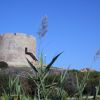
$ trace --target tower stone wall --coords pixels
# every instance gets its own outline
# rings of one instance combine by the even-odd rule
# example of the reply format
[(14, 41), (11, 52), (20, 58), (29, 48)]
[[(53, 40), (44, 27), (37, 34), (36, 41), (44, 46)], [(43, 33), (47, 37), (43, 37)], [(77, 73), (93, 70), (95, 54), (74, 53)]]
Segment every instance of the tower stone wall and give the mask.
[(27, 62), (25, 53), (25, 49), (26, 47), (28, 51), (32, 53), (36, 56), (36, 42), (35, 38), (29, 35), (22, 33), (4, 33), (6, 34), (1, 34), (0, 37), (0, 62), (4, 61), (5, 62), (9, 65), (8, 66), (22, 67), (25, 66), (23, 67), (29, 66)]

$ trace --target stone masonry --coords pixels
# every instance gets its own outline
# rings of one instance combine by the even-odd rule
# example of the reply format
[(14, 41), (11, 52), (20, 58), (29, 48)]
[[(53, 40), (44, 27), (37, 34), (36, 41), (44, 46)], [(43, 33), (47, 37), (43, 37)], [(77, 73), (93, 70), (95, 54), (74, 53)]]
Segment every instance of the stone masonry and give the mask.
[(26, 57), (30, 60), (32, 61), (32, 58), (29, 56), (25, 54), (25, 49), (26, 49), (30, 52), (34, 54), (36, 57), (36, 42), (35, 38), (29, 35), (22, 33), (4, 33), (6, 34), (1, 34), (0, 37), (0, 62), (4, 62), (8, 64), (8, 66), (19, 67), (28, 67), (29, 65), (27, 62)]

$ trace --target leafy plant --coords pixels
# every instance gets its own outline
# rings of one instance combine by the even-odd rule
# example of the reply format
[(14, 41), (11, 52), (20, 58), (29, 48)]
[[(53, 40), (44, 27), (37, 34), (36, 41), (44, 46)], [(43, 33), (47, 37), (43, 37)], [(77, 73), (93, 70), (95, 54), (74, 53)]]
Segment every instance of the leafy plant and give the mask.
[(85, 88), (86, 84), (87, 86), (88, 75), (89, 77), (89, 72), (85, 73), (85, 74), (82, 80), (80, 82), (78, 77), (76, 72), (76, 86), (77, 90), (75, 95), (78, 96), (79, 100), (82, 100), (83, 96), (83, 92)]
[(29, 64), (32, 68), (36, 75), (35, 79), (34, 77), (34, 80), (32, 76), (30, 76), (31, 80), (32, 78), (37, 87), (37, 90), (35, 92), (36, 94), (35, 95), (38, 99), (39, 100), (42, 98), (44, 98), (44, 100), (48, 100), (47, 99), (53, 88), (56, 84), (57, 83), (47, 84), (45, 83), (46, 79), (49, 74), (50, 69), (54, 63), (57, 59), (62, 53), (59, 53), (58, 55), (54, 57), (50, 63), (46, 66), (44, 68), (43, 62), (43, 58), (41, 54), (40, 67), (39, 68), (35, 67), (27, 58), (27, 60)]
[(56, 87), (58, 96), (57, 99), (60, 100), (65, 100), (66, 99), (68, 95), (64, 88), (65, 82), (67, 71), (67, 70), (63, 71), (62, 72), (59, 79), (58, 83), (58, 87)]
[[(1, 100), (29, 100), (29, 96), (28, 98), (24, 93), (24, 92), (20, 83), (19, 76), (15, 76), (17, 77), (13, 76), (13, 77), (9, 76), (8, 88), (9, 89), (5, 91), (4, 89), (4, 92), (1, 97)], [(31, 99), (30, 98), (30, 100), (31, 100)]]

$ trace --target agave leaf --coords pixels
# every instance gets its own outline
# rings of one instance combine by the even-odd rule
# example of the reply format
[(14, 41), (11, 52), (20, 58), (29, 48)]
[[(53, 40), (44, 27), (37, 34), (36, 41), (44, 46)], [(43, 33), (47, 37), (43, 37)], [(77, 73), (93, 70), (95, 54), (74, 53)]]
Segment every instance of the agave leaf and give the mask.
[(38, 71), (34, 65), (26, 58), (29, 64), (36, 73), (38, 73)]
[(57, 83), (53, 83), (49, 85), (44, 86), (46, 87), (44, 88), (51, 88), (57, 85)]
[(45, 81), (46, 77), (47, 79), (48, 73), (45, 74), (43, 74), (42, 77), (42, 81)]
[(63, 83), (67, 73), (67, 70), (64, 72), (63, 73), (61, 76), (61, 85)]
[(82, 93), (87, 83), (86, 81), (88, 80), (89, 73), (86, 73), (86, 74), (83, 79), (81, 83), (80, 84), (80, 90)]
[(46, 66), (45, 71), (46, 72), (48, 72), (50, 68), (57, 59), (63, 52), (60, 53), (54, 57), (50, 63)]
[(45, 91), (45, 85), (43, 81), (41, 79), (40, 81), (41, 85), (40, 83), (41, 86), (44, 97), (45, 97), (45, 93), (46, 89)]
[(99, 85), (97, 86), (96, 87), (96, 97), (98, 94), (100, 89), (100, 82), (99, 80)]
[(33, 79), (33, 77), (29, 72), (28, 75), (28, 79)]
[(43, 54), (41, 52), (40, 61), (40, 66), (43, 67), (43, 62), (44, 62), (43, 58)]
[(76, 72), (76, 83), (78, 91), (80, 87), (79, 84), (79, 80)]

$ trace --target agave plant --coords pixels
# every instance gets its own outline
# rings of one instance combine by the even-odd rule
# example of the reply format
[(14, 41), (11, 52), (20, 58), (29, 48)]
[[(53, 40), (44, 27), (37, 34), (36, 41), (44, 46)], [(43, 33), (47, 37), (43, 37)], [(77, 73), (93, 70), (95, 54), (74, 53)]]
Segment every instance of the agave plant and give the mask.
[(31, 79), (33, 79), (33, 80), (37, 87), (37, 90), (35, 91), (36, 95), (35, 93), (36, 98), (38, 98), (38, 100), (42, 99), (41, 98), (45, 100), (47, 100), (49, 95), (51, 92), (53, 88), (56, 84), (57, 83), (48, 84), (48, 86), (45, 82), (46, 79), (49, 74), (50, 70), (50, 69), (59, 56), (63, 53), (62, 52), (60, 53), (54, 57), (50, 63), (48, 65), (44, 66), (43, 61), (43, 57), (41, 54), (40, 61), (40, 67), (39, 68), (35, 66), (26, 58), (29, 64), (32, 68), (36, 76), (34, 79), (33, 78), (34, 77), (30, 76)]
[(61, 72), (59, 80), (57, 85), (59, 85), (56, 87), (57, 93), (57, 100), (66, 100), (68, 95), (64, 88), (66, 76), (67, 74), (67, 70)]
[[(30, 97), (25, 95), (23, 88), (22, 88), (20, 83), (19, 76), (13, 77), (9, 76), (8, 90), (9, 91), (5, 91), (4, 89), (4, 92), (1, 97), (0, 100), (32, 100)], [(35, 99), (34, 98), (34, 100), (35, 100)]]
[(19, 77), (17, 76), (18, 77), (13, 77), (9, 76), (8, 89), (8, 91), (5, 91), (4, 89), (4, 93), (1, 100), (14, 100), (14, 98), (18, 98), (18, 100), (22, 100), (20, 98), (20, 96), (24, 93), (20, 84)]
[(23, 93), (22, 88), (20, 84), (19, 76), (13, 78), (9, 77), (9, 89), (8, 87), (9, 93), (7, 94), (11, 95), (15, 95), (13, 94), (20, 95)]
[(79, 81), (79, 79), (76, 72), (76, 86), (77, 90), (75, 95), (78, 96), (79, 100), (82, 100), (83, 98), (83, 93), (84, 89), (87, 84), (88, 76), (89, 76), (89, 72), (88, 72), (86, 73), (85, 73), (84, 77), (81, 81), (80, 83)]

